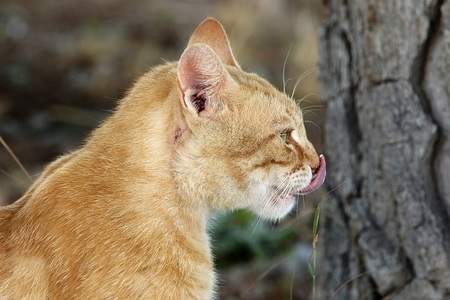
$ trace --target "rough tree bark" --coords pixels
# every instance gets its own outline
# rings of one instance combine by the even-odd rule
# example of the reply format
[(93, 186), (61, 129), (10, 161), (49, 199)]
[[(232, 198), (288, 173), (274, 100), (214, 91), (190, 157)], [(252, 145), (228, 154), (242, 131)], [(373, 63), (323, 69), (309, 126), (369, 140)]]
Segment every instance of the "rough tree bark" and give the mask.
[(329, 166), (327, 184), (330, 192), (326, 200), (326, 212), (320, 236), (324, 248), (321, 260), (321, 299), (450, 299), (450, 18), (450, 0), (364, 0), (328, 0), (327, 13), (321, 37), (320, 80), (327, 109), (325, 129), (325, 144)]

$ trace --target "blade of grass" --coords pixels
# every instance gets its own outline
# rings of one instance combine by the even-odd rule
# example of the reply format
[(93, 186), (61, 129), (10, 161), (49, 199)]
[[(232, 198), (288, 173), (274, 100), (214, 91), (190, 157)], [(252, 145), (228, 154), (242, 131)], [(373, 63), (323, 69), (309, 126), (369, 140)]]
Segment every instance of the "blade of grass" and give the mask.
[(313, 249), (311, 260), (312, 258), (312, 264), (310, 261), (308, 264), (309, 270), (311, 274), (313, 280), (312, 287), (312, 300), (316, 300), (316, 272), (317, 256), (316, 252), (318, 239), (318, 227), (320, 216), (320, 204), (319, 202), (315, 211), (313, 223), (313, 241), (312, 245)]
[(29, 180), (31, 182), (33, 181), (32, 178), (20, 161), (14, 153), (1, 136), (0, 137), (0, 142), (7, 151), (12, 158), (19, 167)]
[(318, 227), (320, 215), (320, 203), (319, 203), (315, 211), (313, 223), (313, 236), (316, 236), (317, 234)]
[(291, 282), (290, 291), (290, 295), (289, 299), (292, 300), (294, 295), (294, 289), (295, 273), (295, 268), (292, 273)]
[(330, 299), (331, 300), (333, 300), (336, 296), (341, 290), (352, 282), (363, 276), (367, 274), (368, 273), (367, 271), (362, 273), (361, 273), (351, 278), (342, 284), (332, 295)]

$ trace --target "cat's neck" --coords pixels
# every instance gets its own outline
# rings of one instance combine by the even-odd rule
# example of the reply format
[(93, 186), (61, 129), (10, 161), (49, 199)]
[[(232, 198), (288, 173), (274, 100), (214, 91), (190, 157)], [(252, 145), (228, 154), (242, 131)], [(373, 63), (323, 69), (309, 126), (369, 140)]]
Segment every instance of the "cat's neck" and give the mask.
[(153, 214), (164, 215), (178, 222), (182, 226), (189, 225), (193, 229), (198, 228), (199, 232), (203, 232), (211, 213), (205, 202), (186, 199), (182, 192), (178, 188), (174, 173), (174, 165), (176, 158), (176, 148), (180, 138), (180, 134), (187, 135), (180, 108), (176, 86), (176, 74), (172, 65), (168, 64), (157, 68), (140, 79), (119, 106), (116, 112), (101, 128), (97, 129), (87, 145), (83, 149), (86, 158), (96, 162), (89, 162), (85, 165), (96, 165), (97, 176), (115, 176), (126, 181), (119, 188), (123, 188), (128, 197), (118, 200), (130, 209), (134, 209), (144, 218), (140, 221), (151, 219)]

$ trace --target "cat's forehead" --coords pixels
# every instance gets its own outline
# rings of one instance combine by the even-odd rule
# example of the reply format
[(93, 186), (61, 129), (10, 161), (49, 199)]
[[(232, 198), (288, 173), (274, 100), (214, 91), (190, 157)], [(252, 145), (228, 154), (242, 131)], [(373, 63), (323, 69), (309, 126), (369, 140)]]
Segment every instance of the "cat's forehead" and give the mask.
[(243, 105), (258, 112), (259, 116), (264, 115), (267, 123), (277, 127), (282, 126), (292, 126), (296, 123), (301, 122), (302, 118), (302, 114), (300, 109), (296, 103), (290, 97), (278, 90), (272, 85), (269, 82), (255, 74), (245, 72), (234, 68), (229, 69), (230, 74), (238, 84), (242, 92), (246, 95), (245, 99), (242, 99)]
[(279, 92), (267, 81), (256, 74), (250, 73), (245, 72), (240, 69), (233, 67), (228, 67), (227, 69), (232, 77), (239, 85), (239, 86), (243, 87), (264, 93), (268, 96), (276, 96)]

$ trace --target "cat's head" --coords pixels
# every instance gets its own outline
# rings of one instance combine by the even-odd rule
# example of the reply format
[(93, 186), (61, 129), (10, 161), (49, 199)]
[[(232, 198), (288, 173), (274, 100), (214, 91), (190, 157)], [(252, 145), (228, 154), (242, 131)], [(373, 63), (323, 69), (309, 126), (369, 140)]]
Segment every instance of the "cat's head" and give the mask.
[(303, 195), (315, 190), (323, 183), (325, 176), (325, 159), (318, 155), (307, 138), (300, 109), (291, 98), (277, 90), (265, 80), (254, 74), (244, 72), (235, 60), (226, 35), (220, 23), (210, 18), (202, 23), (193, 34), (187, 47), (180, 59), (177, 68), (177, 75), (179, 98), (187, 132), (178, 142), (177, 151), (177, 171), (180, 175), (180, 183), (192, 199), (203, 199), (214, 209), (221, 210), (240, 208), (249, 208), (261, 217), (275, 220), (283, 217), (295, 206), (295, 195)]

